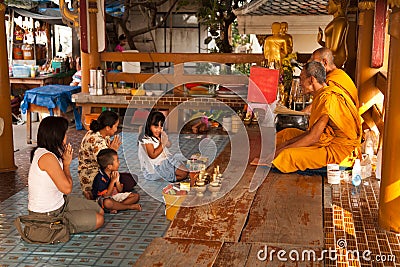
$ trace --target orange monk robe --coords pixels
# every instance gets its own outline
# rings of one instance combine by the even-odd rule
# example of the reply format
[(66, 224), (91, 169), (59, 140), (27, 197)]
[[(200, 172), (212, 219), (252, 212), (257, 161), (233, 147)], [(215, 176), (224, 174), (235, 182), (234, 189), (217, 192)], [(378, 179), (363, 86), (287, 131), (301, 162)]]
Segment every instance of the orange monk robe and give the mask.
[(335, 85), (337, 86), (348, 93), (351, 97), (357, 108), (359, 108), (358, 91), (354, 83), (350, 77), (348, 76), (346, 72), (341, 69), (338, 68), (328, 73), (327, 74), (326, 79), (326, 83), (329, 85)]
[[(273, 165), (281, 171), (286, 173), (300, 170), (313, 169), (317, 169), (325, 166), (329, 163), (335, 163), (343, 165), (350, 165), (351, 163), (347, 162), (349, 157), (355, 149), (359, 149), (361, 141), (361, 124), (357, 109), (350, 97), (339, 88), (335, 86), (328, 86), (318, 92), (314, 98), (309, 123), (309, 130), (316, 123), (321, 116), (325, 114), (329, 116), (329, 120), (318, 142), (310, 146), (284, 149), (273, 161)], [(277, 145), (293, 138), (305, 132), (304, 131), (289, 128), (277, 133)]]

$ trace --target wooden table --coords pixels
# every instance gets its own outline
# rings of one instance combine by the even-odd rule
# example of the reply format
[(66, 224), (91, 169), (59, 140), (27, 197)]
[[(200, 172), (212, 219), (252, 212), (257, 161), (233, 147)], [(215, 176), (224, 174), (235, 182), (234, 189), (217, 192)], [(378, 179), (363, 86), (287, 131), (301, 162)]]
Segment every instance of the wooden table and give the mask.
[(27, 144), (32, 144), (31, 112), (41, 112), (50, 113), (50, 115), (60, 116), (62, 112), (66, 113), (68, 106), (73, 106), (76, 126), (78, 130), (82, 129), (80, 113), (75, 107), (71, 100), (72, 94), (80, 92), (81, 86), (51, 85), (46, 86), (40, 87), (29, 90), (25, 92), (23, 105), (22, 103), (21, 109), (23, 113), (27, 112)]
[(73, 70), (70, 71), (61, 73), (52, 74), (48, 74), (40, 76), (38, 76), (34, 78), (30, 77), (22, 78), (14, 77), (10, 77), (10, 85), (11, 91), (12, 93), (14, 89), (18, 89), (27, 90), (51, 84), (54, 84), (69, 85), (72, 79), (72, 75), (76, 72)]
[(41, 87), (52, 83), (53, 81), (53, 75), (51, 74), (47, 74), (49, 75), (39, 76), (34, 78), (30, 77), (25, 78), (11, 77), (9, 78), (10, 82), (11, 93), (12, 91), (13, 93), (13, 89), (17, 89), (15, 87), (16, 85), (20, 85), (22, 90), (26, 90), (38, 87)]

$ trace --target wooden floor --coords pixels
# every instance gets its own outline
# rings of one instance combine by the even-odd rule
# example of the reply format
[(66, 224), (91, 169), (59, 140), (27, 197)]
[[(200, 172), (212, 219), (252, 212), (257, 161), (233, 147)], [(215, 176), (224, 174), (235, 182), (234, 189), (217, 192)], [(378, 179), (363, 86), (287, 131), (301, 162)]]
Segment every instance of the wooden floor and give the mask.
[[(164, 238), (158, 238), (153, 241), (138, 260), (135, 266), (306, 266), (322, 266), (324, 261), (316, 262), (311, 261), (296, 263), (290, 261), (286, 263), (278, 260), (276, 252), (284, 249), (288, 254), (292, 249), (300, 252), (306, 249), (315, 251), (319, 255), (324, 246), (323, 217), (322, 177), (318, 176), (303, 176), (295, 174), (283, 174), (270, 172), (261, 186), (254, 192), (249, 192), (250, 181), (257, 167), (248, 165), (244, 174), (235, 187), (222, 198), (210, 204), (196, 207), (181, 207)], [(258, 132), (250, 129), (249, 136), (251, 149), (249, 162), (260, 153), (260, 136)], [(216, 162), (224, 168), (231, 150), (228, 145)], [(269, 261), (270, 255), (274, 261)]]

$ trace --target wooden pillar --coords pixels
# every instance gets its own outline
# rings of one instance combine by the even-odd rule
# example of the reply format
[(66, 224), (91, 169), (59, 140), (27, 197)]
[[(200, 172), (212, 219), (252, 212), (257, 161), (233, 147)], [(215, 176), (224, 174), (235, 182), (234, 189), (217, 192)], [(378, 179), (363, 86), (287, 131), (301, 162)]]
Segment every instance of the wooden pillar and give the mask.
[(381, 92), (379, 90), (375, 85), (375, 80), (374, 76), (379, 72), (379, 69), (371, 67), (371, 62), (374, 22), (374, 15), (375, 1), (362, 1), (358, 3), (359, 13), (358, 42), (356, 73), (356, 85), (359, 91), (360, 111), (361, 115), (374, 104), (373, 100), (374, 96)]
[(386, 95), (385, 122), (383, 141), (382, 176), (380, 191), (379, 212), (379, 224), (381, 228), (400, 232), (400, 159), (398, 154), (400, 150), (400, 121), (398, 117), (400, 113), (400, 80), (398, 76), (400, 72), (400, 4), (397, 2), (397, 7), (393, 7), (390, 17), (389, 33), (390, 37), (389, 62), (388, 73), (388, 90)]
[(84, 51), (81, 51), (82, 61), (82, 92), (89, 92), (88, 87), (90, 75), (90, 69), (97, 69), (100, 65), (100, 54), (98, 51), (98, 43), (97, 24), (98, 2), (95, 0), (89, 0), (89, 4), (88, 8), (89, 16), (87, 20), (88, 26), (90, 30), (89, 39), (90, 40), (89, 53), (85, 53)]
[(7, 49), (5, 49), (7, 46), (6, 36), (5, 21), (5, 14), (6, 6), (3, 2), (3, 0), (0, 0), (0, 47), (4, 48), (0, 50), (0, 152), (0, 172), (6, 172), (15, 170), (17, 167), (15, 166), (14, 159), (13, 133), (12, 124), (11, 104), (10, 97), (10, 85), (9, 81), (8, 60)]
[(82, 50), (81, 53), (81, 91), (86, 93), (90, 92), (89, 91), (88, 85), (90, 81), (89, 79), (90, 73), (89, 56), (89, 53), (84, 53)]
[(347, 35), (347, 42), (348, 54), (346, 63), (344, 68), (347, 74), (351, 77), (354, 82), (355, 80), (356, 61), (357, 57), (357, 14), (358, 10), (357, 5), (356, 3), (355, 6), (350, 6), (348, 10), (347, 15), (349, 25)]
[(47, 60), (52, 60), (53, 56), (52, 36), (53, 35), (52, 28), (51, 24), (47, 23), (46, 22), (45, 32), (46, 30), (47, 46)]

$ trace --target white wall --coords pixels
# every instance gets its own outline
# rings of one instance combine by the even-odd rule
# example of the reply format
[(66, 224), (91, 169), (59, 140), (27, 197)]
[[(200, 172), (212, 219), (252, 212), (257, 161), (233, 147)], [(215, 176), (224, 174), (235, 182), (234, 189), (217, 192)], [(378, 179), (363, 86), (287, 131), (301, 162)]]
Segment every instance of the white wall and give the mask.
[(317, 49), (321, 47), (317, 42), (317, 33), (313, 34), (296, 34), (292, 35), (293, 39), (293, 51), (300, 53), (310, 53)]

